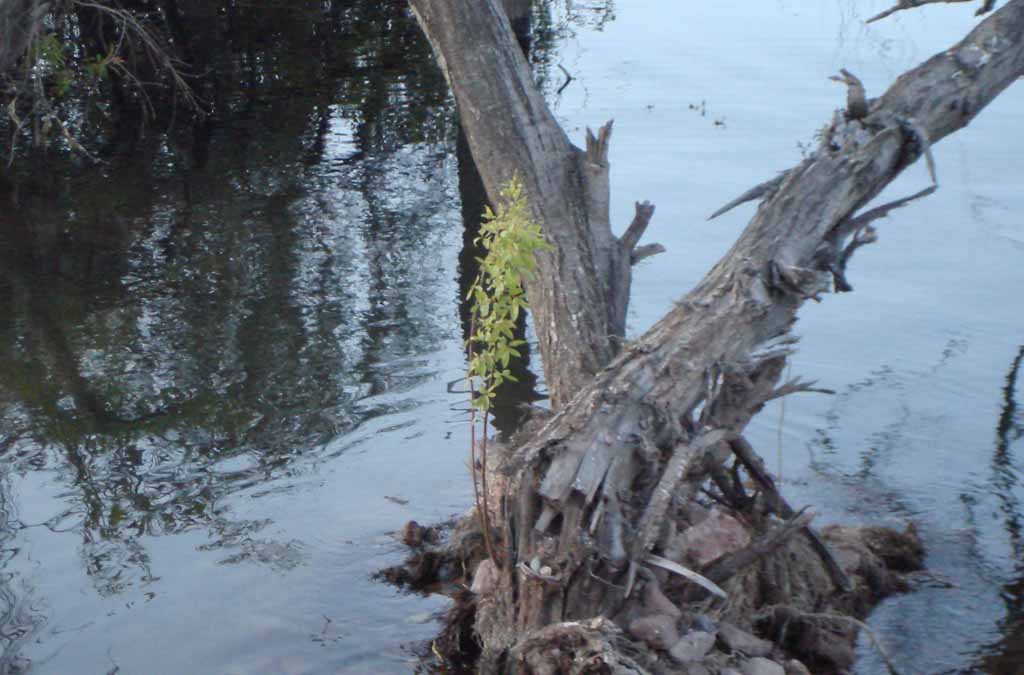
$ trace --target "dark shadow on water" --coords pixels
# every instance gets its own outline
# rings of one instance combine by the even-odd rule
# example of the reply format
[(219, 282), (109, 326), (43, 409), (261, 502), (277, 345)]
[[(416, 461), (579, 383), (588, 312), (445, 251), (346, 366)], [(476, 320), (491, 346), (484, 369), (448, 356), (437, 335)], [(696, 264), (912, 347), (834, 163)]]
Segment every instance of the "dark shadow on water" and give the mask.
[(35, 474), (60, 486), (40, 527), (76, 536), (40, 537), (35, 555), (62, 557), (69, 540), (99, 599), (153, 583), (150, 539), (199, 529), (207, 535), (200, 548), (223, 564), (251, 562), (284, 571), (303, 562), (302, 548), (268, 535), (270, 521), (240, 517), (224, 506), (226, 497), (307, 472), (330, 442), (379, 416), (418, 406), (414, 388), (436, 376), (430, 358), (451, 332), (452, 318), (436, 306), (450, 307), (451, 281), (436, 262), (454, 200), (444, 168), (454, 122), (444, 83), (404, 2), (358, 2), (311, 4), (302, 13), (276, 2), (235, 8), (251, 16), (232, 29), (230, 13), (190, 35), (190, 45), (210, 67), (207, 95), (217, 101), (212, 115), (197, 123), (173, 127), (97, 126), (95, 140), (107, 162), (90, 166), (53, 152), (45, 161), (28, 158), (0, 179), (0, 417), (0, 673), (18, 672), (19, 651), (44, 619), (23, 579), (13, 571), (22, 561), (10, 484)]
[(1024, 466), (1014, 452), (1014, 448), (1024, 437), (1024, 412), (1017, 401), (1018, 387), (1022, 380), (1022, 364), (1024, 360), (1024, 345), (1021, 345), (1012, 363), (1003, 390), (1003, 405), (996, 429), (996, 445), (992, 461), (992, 488), (999, 501), (1016, 572), (1014, 578), (1003, 586), (1001, 595), (1006, 606), (1006, 613), (1000, 624), (1002, 636), (998, 642), (985, 648), (980, 662), (983, 672), (993, 675), (1019, 675), (1024, 672), (1024, 539), (1022, 531), (1024, 520), (1020, 498), (1022, 489), (1021, 476)]

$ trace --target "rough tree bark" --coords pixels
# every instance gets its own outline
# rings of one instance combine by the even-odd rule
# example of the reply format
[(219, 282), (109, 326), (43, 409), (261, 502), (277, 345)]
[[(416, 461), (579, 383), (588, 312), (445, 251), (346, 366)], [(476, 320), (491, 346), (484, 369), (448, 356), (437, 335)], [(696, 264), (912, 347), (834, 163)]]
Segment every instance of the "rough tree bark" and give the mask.
[[(831, 290), (851, 290), (843, 272), (852, 252), (875, 237), (870, 222), (910, 199), (855, 215), (906, 167), (925, 154), (934, 175), (929, 146), (959, 129), (1024, 72), (1024, 0), (1011, 0), (960, 42), (900, 77), (882, 97), (861, 103), (860, 81), (845, 71), (840, 79), (851, 87), (850, 110), (833, 118), (813, 156), (735, 201), (762, 199), (758, 212), (730, 251), (683, 300), (643, 336), (620, 352), (632, 257), (654, 207), (638, 203), (636, 219), (621, 238), (612, 235), (608, 217), (608, 126), (587, 138), (586, 152), (573, 147), (547, 109), (496, 0), (410, 0), (453, 89), (473, 155), (491, 198), (514, 173), (522, 178), (538, 221), (557, 250), (541, 261), (541, 274), (529, 291), (555, 414), (511, 452), (501, 516), (507, 550), (500, 569), (478, 573), (476, 629), (484, 645), (484, 669), (585, 672), (599, 662), (611, 672), (658, 670), (661, 664), (599, 617), (612, 618), (648, 647), (669, 651), (683, 664), (675, 633), (688, 602), (702, 599), (702, 589), (668, 580), (657, 567), (679, 562), (681, 544), (699, 523), (697, 500), (709, 494), (727, 506), (720, 509), (755, 533), (754, 542), (703, 566), (703, 572), (724, 584), (733, 601), (715, 615), (751, 626), (751, 612), (767, 603), (762, 576), (771, 571), (789, 592), (774, 604), (803, 604), (806, 611), (842, 605), (843, 592), (866, 583), (846, 554), (842, 564), (780, 497), (740, 432), (768, 399), (810, 388), (802, 382), (777, 383), (795, 339), (789, 332), (801, 303)], [(768, 614), (791, 626), (802, 614), (778, 607)], [(743, 473), (757, 485), (761, 496), (748, 495)], [(793, 522), (775, 529), (768, 512)], [(816, 569), (791, 563), (811, 559)], [(784, 545), (791, 555), (771, 557)]]
[(631, 253), (650, 215), (650, 207), (638, 206), (638, 221), (628, 237), (613, 237), (608, 216), (609, 199), (607, 149), (610, 125), (588, 139), (586, 152), (574, 147), (553, 117), (538, 89), (534, 86), (527, 61), (517, 45), (507, 17), (498, 2), (415, 2), (411, 4), (433, 45), (458, 102), (464, 131), (491, 200), (496, 201), (499, 191), (515, 173), (521, 178), (538, 222), (559, 224), (545, 230), (557, 251), (539, 256), (540, 281), (528, 290), (553, 405), (559, 408), (615, 356), (621, 346), (629, 291)]

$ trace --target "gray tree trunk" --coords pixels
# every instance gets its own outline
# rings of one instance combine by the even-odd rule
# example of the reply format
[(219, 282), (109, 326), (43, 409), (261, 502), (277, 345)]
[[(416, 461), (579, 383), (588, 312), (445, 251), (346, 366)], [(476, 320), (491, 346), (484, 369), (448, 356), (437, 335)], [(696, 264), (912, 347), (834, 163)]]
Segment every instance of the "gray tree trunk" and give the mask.
[[(586, 152), (572, 146), (549, 112), (496, 0), (410, 0), (453, 89), (470, 146), (491, 198), (514, 173), (523, 179), (535, 216), (557, 250), (541, 260), (541, 273), (528, 290), (555, 414), (512, 452), (502, 515), (507, 552), (496, 580), (482, 585), (476, 625), (491, 665), (530, 669), (530, 646), (561, 622), (614, 616), (627, 623), (633, 585), (659, 586), (647, 569), (652, 553), (671, 558), (675, 532), (691, 526), (690, 505), (702, 491), (715, 493), (758, 532), (771, 524), (755, 514), (770, 510), (787, 519), (793, 516), (739, 433), (767, 399), (808, 388), (803, 382), (776, 385), (794, 341), (789, 332), (801, 303), (831, 290), (849, 290), (843, 271), (852, 252), (875, 237), (869, 222), (908, 200), (855, 215), (907, 166), (926, 154), (931, 165), (929, 146), (964, 126), (1024, 71), (1024, 0), (1011, 0), (957, 44), (900, 77), (883, 96), (836, 116), (815, 153), (780, 177), (755, 188), (741, 199), (763, 199), (757, 213), (733, 247), (708, 275), (648, 332), (620, 353), (632, 258), (651, 209), (639, 204), (637, 221), (621, 239), (612, 235), (608, 219), (607, 129), (588, 140)], [(850, 582), (817, 537), (806, 531), (804, 554), (832, 564), (831, 580), (845, 590)], [(747, 498), (740, 470), (726, 471), (725, 462), (735, 454), (737, 463), (765, 492), (761, 501)], [(753, 592), (737, 578), (728, 591), (750, 599)], [(671, 597), (676, 606), (694, 594), (685, 589)], [(859, 100), (859, 83), (851, 75), (851, 103)], [(740, 564), (738, 559), (718, 564), (718, 573)], [(772, 565), (784, 571), (791, 558), (781, 557)], [(760, 552), (775, 550), (759, 539)]]
[(589, 142), (585, 152), (573, 146), (554, 119), (533, 80), (526, 60), (517, 45), (508, 20), (497, 2), (417, 0), (411, 4), (436, 51), (458, 103), (462, 125), (491, 201), (496, 203), (500, 189), (516, 174), (523, 183), (538, 221), (557, 251), (539, 256), (540, 280), (528, 289), (553, 406), (560, 407), (614, 357), (622, 343), (630, 279), (630, 244), (612, 236), (608, 213), (609, 200), (607, 154), (608, 127)]

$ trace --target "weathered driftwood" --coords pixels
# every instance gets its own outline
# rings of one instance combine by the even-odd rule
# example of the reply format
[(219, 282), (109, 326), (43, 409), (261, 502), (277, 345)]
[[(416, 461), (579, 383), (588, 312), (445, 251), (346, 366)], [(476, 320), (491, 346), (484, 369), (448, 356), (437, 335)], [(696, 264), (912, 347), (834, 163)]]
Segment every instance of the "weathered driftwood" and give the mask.
[[(986, 104), (1024, 73), (1024, 0), (1011, 0), (957, 44), (900, 77), (881, 98), (864, 102), (868, 110), (835, 117), (816, 153), (740, 199), (764, 198), (748, 227), (723, 260), (655, 326), (616, 356), (629, 290), (629, 263), (650, 215), (648, 205), (638, 205), (636, 222), (617, 240), (609, 228), (607, 153), (610, 125), (587, 137), (586, 152), (573, 148), (547, 109), (495, 0), (410, 0), (452, 85), (474, 157), (491, 195), (514, 173), (522, 178), (539, 222), (557, 250), (542, 260), (540, 274), (529, 291), (555, 413), (515, 450), (507, 470), (511, 478), (504, 507), (508, 558), (502, 575), (478, 608), (477, 629), (484, 645), (484, 663), (493, 666), (560, 623), (600, 616), (631, 616), (630, 591), (647, 557), (663, 546), (663, 528), (686, 528), (685, 505), (718, 484), (718, 499), (738, 510), (756, 508), (759, 501), (746, 497), (736, 468), (732, 477), (723, 469), (722, 432), (734, 439), (765, 401), (786, 390), (775, 387), (795, 340), (789, 332), (802, 302), (832, 290), (848, 290), (844, 267), (854, 249), (875, 238), (868, 222), (907, 201), (855, 214), (934, 143), (967, 124)], [(794, 516), (753, 459), (742, 461), (783, 518)], [(820, 539), (809, 530), (810, 540), (838, 587), (849, 588), (850, 580)]]

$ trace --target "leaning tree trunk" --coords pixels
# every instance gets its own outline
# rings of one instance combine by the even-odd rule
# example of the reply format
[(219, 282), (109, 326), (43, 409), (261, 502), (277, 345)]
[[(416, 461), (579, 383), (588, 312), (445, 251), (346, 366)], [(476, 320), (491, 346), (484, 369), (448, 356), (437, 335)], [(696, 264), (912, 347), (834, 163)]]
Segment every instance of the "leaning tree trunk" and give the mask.
[(518, 47), (509, 22), (498, 2), (415, 0), (411, 3), (438, 56), (458, 103), (463, 128), (491, 201), (496, 203), (500, 189), (516, 174), (521, 179), (535, 215), (556, 251), (539, 255), (539, 280), (528, 289), (553, 406), (560, 407), (614, 357), (622, 343), (629, 290), (631, 254), (649, 218), (651, 207), (638, 206), (638, 219), (628, 234), (619, 239), (612, 235), (608, 212), (609, 200), (607, 146), (610, 127), (603, 128), (596, 138), (588, 136), (586, 153), (574, 147), (555, 120), (532, 79), (528, 63)]
[[(607, 625), (562, 623), (611, 616), (649, 645), (668, 649), (673, 643), (646, 631), (653, 617), (678, 617), (679, 606), (705, 591), (674, 583), (664, 603), (664, 575), (649, 570), (680, 553), (679, 532), (693, 527), (696, 500), (703, 491), (730, 505), (728, 511), (756, 531), (753, 541), (703, 566), (702, 573), (735, 592), (753, 594), (740, 572), (800, 531), (801, 552), (820, 558), (820, 575), (844, 592), (854, 583), (802, 517), (788, 508), (740, 432), (768, 399), (810, 387), (799, 381), (776, 385), (795, 340), (789, 332), (801, 303), (831, 290), (850, 290), (843, 271), (852, 252), (875, 237), (870, 222), (910, 199), (856, 214), (907, 166), (925, 154), (935, 175), (928, 146), (967, 124), (981, 109), (1024, 72), (1024, 0), (1012, 0), (954, 46), (900, 77), (880, 99), (866, 101), (858, 79), (843, 71), (851, 90), (847, 113), (836, 115), (813, 156), (735, 201), (764, 200), (742, 236), (702, 282), (649, 331), (618, 354), (629, 287), (630, 261), (653, 207), (638, 205), (637, 218), (620, 239), (612, 235), (608, 218), (607, 126), (582, 151), (571, 145), (545, 105), (496, 0), (410, 0), (452, 86), (469, 143), (491, 198), (514, 173), (523, 179), (535, 216), (557, 251), (542, 258), (540, 277), (528, 288), (555, 414), (512, 452), (502, 514), (507, 549), (499, 571), (490, 569), (473, 585), (480, 594), (476, 628), (484, 644), (486, 665), (514, 670), (542, 669), (536, 653), (583, 652), (594, 630), (607, 637)], [(640, 668), (616, 636), (611, 642), (616, 668)], [(747, 494), (742, 473), (759, 486), (760, 498)], [(791, 522), (779, 528), (763, 515), (769, 511)], [(792, 558), (776, 557), (773, 568), (784, 571)]]

